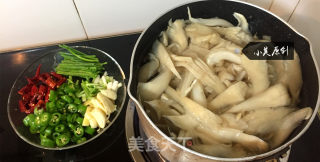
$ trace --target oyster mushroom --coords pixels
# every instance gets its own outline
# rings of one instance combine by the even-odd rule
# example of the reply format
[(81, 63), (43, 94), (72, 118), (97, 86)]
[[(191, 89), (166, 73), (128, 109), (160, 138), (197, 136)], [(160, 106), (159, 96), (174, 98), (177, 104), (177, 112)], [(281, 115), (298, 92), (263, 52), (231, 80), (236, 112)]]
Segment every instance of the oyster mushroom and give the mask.
[(138, 77), (138, 81), (140, 82), (144, 82), (148, 81), (151, 77), (157, 73), (158, 69), (160, 66), (159, 60), (152, 54), (148, 55), (150, 56), (150, 61), (145, 64), (140, 68)]
[(193, 74), (193, 76), (200, 80), (206, 86), (208, 86), (218, 93), (220, 93), (224, 91), (226, 87), (225, 86), (220, 80), (212, 71), (203, 61), (199, 59), (195, 59), (195, 60), (190, 57), (176, 56), (172, 56), (172, 58), (175, 62), (175, 65), (178, 67), (183, 67), (185, 68)]
[(180, 115), (180, 113), (176, 111), (176, 110), (169, 107), (170, 106), (166, 104), (160, 100), (156, 99), (157, 100), (147, 101), (146, 100), (147, 105), (148, 103), (152, 109), (156, 112), (157, 118), (159, 121), (161, 117), (165, 115)]
[(276, 84), (265, 91), (246, 100), (230, 108), (227, 112), (230, 112), (235, 113), (253, 110), (261, 108), (273, 107), (277, 107), (286, 106), (290, 104), (290, 99), (289, 95), (285, 86), (281, 84)]
[(174, 50), (172, 50), (176, 53), (179, 53), (186, 49), (188, 45), (188, 40), (184, 30), (185, 24), (184, 20), (180, 19), (176, 20), (172, 23), (171, 19), (169, 22), (168, 28), (166, 32), (169, 39), (169, 42), (171, 42), (171, 45), (168, 46), (174, 46)]
[(174, 65), (168, 52), (162, 43), (161, 43), (157, 40), (156, 40), (153, 45), (152, 50), (155, 55), (156, 53), (156, 55), (159, 60), (160, 64), (165, 66), (169, 69), (170, 69), (173, 74), (180, 79), (182, 78), (176, 69)]
[(145, 83), (138, 83), (138, 93), (143, 101), (148, 101), (156, 99), (160, 97), (160, 96), (168, 86), (172, 77), (172, 72), (166, 68), (164, 67), (162, 71), (154, 78), (150, 81)]
[(203, 87), (203, 86), (199, 80), (197, 80), (194, 85), (192, 89), (190, 94), (190, 98), (196, 102), (204, 107), (207, 107), (207, 102)]
[(226, 89), (225, 91), (221, 93), (211, 101), (208, 104), (208, 108), (213, 111), (215, 112), (219, 112), (223, 110), (222, 109), (230, 105), (236, 104), (240, 102), (245, 100), (246, 93), (248, 88), (245, 82), (239, 81)]
[(307, 107), (291, 113), (286, 116), (281, 122), (270, 143), (272, 149), (273, 148), (277, 147), (284, 142), (295, 128), (304, 120), (306, 120), (310, 118), (312, 114), (313, 110), (309, 107)]
[(209, 56), (207, 58), (207, 64), (210, 66), (214, 65), (224, 60), (238, 64), (241, 64), (241, 60), (239, 56), (230, 51), (223, 49), (213, 49), (215, 50), (211, 50)]
[(249, 96), (253, 96), (262, 92), (268, 88), (270, 84), (268, 74), (268, 66), (266, 60), (251, 60), (246, 56), (243, 54), (240, 56), (241, 60), (241, 64), (246, 71), (250, 82), (251, 82), (251, 86), (252, 85), (249, 90)]
[(269, 62), (274, 68), (276, 75), (275, 83), (281, 83), (287, 86), (289, 91), (292, 98), (292, 103), (293, 105), (297, 104), (299, 98), (300, 92), (302, 85), (302, 78), (300, 60), (298, 55), (294, 50), (294, 60), (270, 60)]

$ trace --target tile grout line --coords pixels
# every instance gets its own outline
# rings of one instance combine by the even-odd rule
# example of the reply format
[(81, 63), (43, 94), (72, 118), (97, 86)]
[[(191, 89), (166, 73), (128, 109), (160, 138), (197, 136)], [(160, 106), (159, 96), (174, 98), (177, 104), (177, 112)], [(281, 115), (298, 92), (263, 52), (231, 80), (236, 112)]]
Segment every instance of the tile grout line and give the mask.
[(287, 20), (288, 24), (290, 20), (295, 11), (299, 4), (301, 0), (298, 0), (298, 1), (292, 12), (288, 18), (288, 22)]
[(89, 40), (89, 37), (85, 28), (82, 20), (78, 9), (76, 4), (74, 0), (72, 0), (73, 3), (76, 10), (81, 23), (81, 24), (86, 36), (86, 40)]

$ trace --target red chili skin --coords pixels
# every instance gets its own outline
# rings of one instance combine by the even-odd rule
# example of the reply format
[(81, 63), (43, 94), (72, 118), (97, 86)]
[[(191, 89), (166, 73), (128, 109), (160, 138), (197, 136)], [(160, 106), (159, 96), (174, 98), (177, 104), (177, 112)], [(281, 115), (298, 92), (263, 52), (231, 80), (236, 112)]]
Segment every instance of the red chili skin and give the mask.
[(51, 75), (55, 77), (59, 80), (64, 79), (64, 77), (62, 75), (58, 74), (55, 72), (50, 72)]
[(40, 65), (37, 67), (36, 73), (34, 77), (37, 78), (39, 77), (40, 73), (40, 71), (42, 64), (38, 64)]
[(47, 87), (47, 89), (45, 97), (45, 102), (46, 104), (49, 100), (50, 90), (52, 90), (52, 88), (51, 87)]
[(63, 84), (66, 80), (66, 78), (61, 78), (57, 83), (57, 87), (58, 87)]
[(39, 95), (38, 94), (34, 94), (36, 95), (33, 95), (31, 99), (29, 100), (28, 104), (30, 108), (35, 106), (35, 105), (37, 101), (37, 99)]
[(40, 84), (39, 89), (38, 91), (41, 96), (44, 96), (46, 92), (47, 88), (43, 85), (41, 85)]
[(39, 100), (37, 104), (34, 106), (40, 108), (45, 108), (45, 102), (43, 100)]
[(28, 82), (28, 84), (37, 84), (38, 83), (38, 79), (36, 78), (26, 78)]
[(38, 94), (38, 89), (36, 85), (33, 85), (31, 89), (31, 96), (34, 96), (37, 92)]
[(51, 77), (49, 77), (45, 80), (45, 84), (52, 88), (53, 90), (56, 86), (56, 83), (54, 81)]
[(27, 94), (23, 94), (22, 99), (23, 102), (24, 100), (24, 103), (30, 100), (32, 97), (28, 92)]
[(26, 112), (26, 110), (27, 110), (25, 105), (24, 105), (22, 100), (19, 100), (19, 107), (21, 112)]
[(49, 73), (44, 73), (39, 76), (39, 80), (41, 81), (53, 89), (56, 87), (56, 83), (55, 82), (51, 77)]
[(35, 108), (33, 107), (28, 109), (24, 112), (27, 114), (33, 113)]
[(57, 72), (50, 72), (51, 75), (55, 77), (58, 81), (56, 83), (57, 88), (58, 87), (63, 84), (66, 80), (66, 78), (61, 75), (56, 73)]
[(25, 103), (24, 105), (22, 100), (19, 100), (19, 105), (20, 111), (25, 113), (28, 114), (33, 113), (34, 109), (34, 107), (32, 108), (27, 109)]
[(18, 91), (18, 94), (23, 95), (27, 92), (29, 92), (31, 90), (32, 84), (29, 84), (25, 86)]

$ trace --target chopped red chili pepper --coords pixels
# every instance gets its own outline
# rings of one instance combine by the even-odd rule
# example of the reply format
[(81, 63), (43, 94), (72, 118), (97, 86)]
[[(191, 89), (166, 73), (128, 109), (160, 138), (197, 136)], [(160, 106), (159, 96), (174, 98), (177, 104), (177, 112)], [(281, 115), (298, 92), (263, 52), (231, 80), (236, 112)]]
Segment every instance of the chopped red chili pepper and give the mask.
[(35, 106), (36, 107), (41, 108), (45, 108), (45, 102), (43, 100), (39, 100)]
[(31, 99), (31, 95), (27, 93), (28, 94), (23, 94), (22, 99), (24, 102), (29, 101)]
[(57, 88), (61, 85), (66, 81), (66, 78), (60, 78), (62, 79), (58, 80), (57, 84)]
[(47, 87), (47, 89), (45, 97), (45, 103), (47, 103), (49, 99), (50, 91), (52, 88), (51, 87)]
[(24, 112), (27, 114), (33, 113), (34, 109), (34, 107), (29, 109), (28, 109)]
[(45, 108), (45, 103), (47, 103), (49, 98), (50, 90), (54, 89), (62, 84), (66, 81), (66, 78), (54, 72), (40, 74), (40, 73), (41, 63), (37, 68), (35, 76), (32, 78), (26, 78), (28, 82), (29, 83), (18, 91), (18, 94), (22, 96), (22, 98), (19, 102), (19, 107), (21, 112), (30, 113), (34, 111), (35, 107), (41, 108)]
[(51, 77), (49, 77), (45, 80), (45, 84), (52, 88), (53, 90), (56, 86), (56, 83), (54, 81)]
[(44, 96), (46, 92), (47, 88), (43, 85), (41, 85), (40, 84), (39, 89), (38, 91), (41, 96)]
[(31, 89), (31, 96), (34, 96), (38, 91), (38, 89), (36, 85), (33, 85)]
[(37, 68), (36, 73), (34, 77), (37, 78), (39, 77), (40, 73), (40, 69), (42, 65), (40, 63), (39, 66)]
[(37, 84), (38, 83), (38, 79), (34, 78), (26, 78), (28, 82), (28, 84)]
[(18, 91), (18, 94), (22, 95), (30, 91), (32, 86), (32, 84), (29, 84), (25, 86)]
[(21, 112), (25, 112), (26, 110), (26, 106), (24, 104), (22, 100), (19, 100), (19, 107)]
[(62, 75), (58, 74), (55, 72), (50, 72), (51, 75), (55, 77), (59, 80), (63, 79), (64, 77)]

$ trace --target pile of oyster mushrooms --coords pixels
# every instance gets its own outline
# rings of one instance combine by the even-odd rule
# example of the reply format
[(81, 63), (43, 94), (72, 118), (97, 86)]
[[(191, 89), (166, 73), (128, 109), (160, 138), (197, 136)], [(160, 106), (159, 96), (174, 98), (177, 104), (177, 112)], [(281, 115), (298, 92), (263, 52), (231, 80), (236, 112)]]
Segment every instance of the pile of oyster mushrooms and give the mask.
[(189, 20), (178, 19), (169, 21), (167, 29), (160, 34), (158, 38), (154, 43), (146, 62), (140, 69), (139, 76), (138, 92), (140, 100), (150, 117), (161, 130), (181, 144), (183, 138), (191, 138), (193, 145), (188, 147), (201, 153), (219, 157), (242, 157), (259, 154), (275, 148), (281, 145), (301, 122), (310, 118), (312, 111), (311, 107), (297, 108), (302, 81), (299, 56), (294, 52), (294, 60), (250, 60), (242, 53), (242, 49), (251, 41), (270, 41), (270, 37), (265, 36), (261, 40), (249, 33), (247, 19), (239, 13), (232, 14), (238, 22), (236, 27), (226, 20), (218, 18), (205, 19), (192, 17), (188, 8)]

